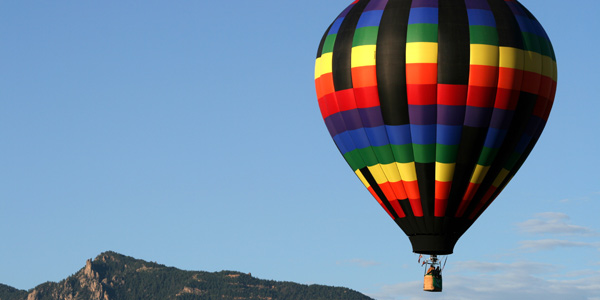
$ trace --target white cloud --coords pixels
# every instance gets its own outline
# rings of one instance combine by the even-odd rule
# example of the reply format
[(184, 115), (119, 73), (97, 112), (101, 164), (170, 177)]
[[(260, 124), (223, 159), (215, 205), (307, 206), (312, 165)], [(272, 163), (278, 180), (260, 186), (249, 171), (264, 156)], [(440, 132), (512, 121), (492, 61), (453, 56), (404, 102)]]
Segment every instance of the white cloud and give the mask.
[[(463, 268), (484, 272), (477, 275), (466, 276), (456, 273), (445, 272), (444, 281), (444, 291), (440, 293), (428, 293), (422, 291), (422, 281), (416, 281), (384, 286), (378, 292), (368, 295), (375, 299), (382, 300), (423, 300), (432, 299), (455, 300), (462, 299), (503, 300), (507, 299), (516, 300), (527, 300), (534, 299), (557, 300), (569, 299), (580, 300), (591, 300), (600, 298), (600, 272), (591, 270), (579, 273), (580, 278), (574, 278), (572, 273), (566, 280), (563, 274), (552, 274), (558, 268), (552, 265), (527, 262), (505, 263), (481, 263), (480, 262), (459, 262), (456, 268), (452, 268), (455, 272)], [(490, 271), (496, 272), (491, 275)]]
[(531, 240), (519, 241), (520, 249), (531, 251), (550, 250), (563, 247), (588, 247), (592, 248), (596, 247), (600, 247), (600, 243), (579, 242), (573, 241), (554, 239), (544, 239), (542, 240)]
[(575, 225), (569, 223), (569, 216), (563, 213), (553, 212), (547, 212), (543, 213), (535, 214), (536, 219), (532, 219), (516, 224), (521, 232), (532, 234), (548, 234), (571, 235), (575, 235), (594, 236), (599, 234), (591, 228)]

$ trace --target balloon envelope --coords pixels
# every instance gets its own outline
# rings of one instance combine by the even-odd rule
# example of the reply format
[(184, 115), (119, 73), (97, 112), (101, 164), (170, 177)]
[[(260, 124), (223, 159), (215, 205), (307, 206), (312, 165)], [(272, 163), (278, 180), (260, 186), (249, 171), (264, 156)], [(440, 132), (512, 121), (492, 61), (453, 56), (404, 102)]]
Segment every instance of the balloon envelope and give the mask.
[(319, 106), (326, 125), (337, 147), (354, 172), (388, 214), (408, 236), (416, 253), (431, 254), (451, 254), (456, 242), (498, 195), (521, 166), (540, 136), (550, 112), (555, 94), (557, 74), (555, 55), (545, 31), (531, 13), (517, 1), (507, 0), (356, 0), (338, 16), (327, 30), (318, 48), (315, 72), (315, 81)]

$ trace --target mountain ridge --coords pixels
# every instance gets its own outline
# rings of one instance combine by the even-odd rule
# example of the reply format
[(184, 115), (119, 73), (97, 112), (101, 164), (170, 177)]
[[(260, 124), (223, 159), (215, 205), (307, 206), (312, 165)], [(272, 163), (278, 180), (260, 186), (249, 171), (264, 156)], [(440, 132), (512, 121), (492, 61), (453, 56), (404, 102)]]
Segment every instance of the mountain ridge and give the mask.
[(321, 285), (307, 285), (290, 282), (259, 279), (249, 274), (233, 271), (208, 272), (204, 271), (188, 271), (138, 259), (111, 251), (105, 251), (95, 258), (87, 260), (85, 266), (74, 274), (58, 282), (45, 282), (26, 292), (0, 283), (0, 300), (128, 300), (132, 299), (159, 300), (169, 299), (184, 300), (241, 300), (245, 299), (272, 300), (374, 300), (356, 291), (346, 288)]

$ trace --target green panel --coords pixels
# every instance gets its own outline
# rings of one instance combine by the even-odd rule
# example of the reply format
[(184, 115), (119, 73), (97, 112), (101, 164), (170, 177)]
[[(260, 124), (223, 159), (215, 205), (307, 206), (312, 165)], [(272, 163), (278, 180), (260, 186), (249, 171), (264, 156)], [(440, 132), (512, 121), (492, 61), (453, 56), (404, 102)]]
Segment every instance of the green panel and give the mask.
[(418, 24), (409, 24), (407, 30), (407, 43), (412, 42), (438, 42), (438, 24), (420, 23)]
[(539, 38), (541, 38), (539, 36), (529, 33), (525, 32), (522, 32), (524, 47), (525, 50), (534, 52), (538, 53), (542, 53), (541, 50)]
[(352, 46), (371, 45), (376, 45), (379, 28), (379, 27), (370, 26), (368, 27), (363, 27), (356, 29), (354, 37)]
[(469, 27), (470, 33), (470, 44), (481, 44), (494, 45), (498, 45), (498, 36), (497, 29), (489, 26), (474, 25)]
[(407, 163), (414, 162), (414, 158), (412, 144), (405, 144), (403, 145), (391, 145), (392, 151), (396, 162), (403, 163)]
[(391, 150), (390, 145), (383, 145), (385, 146), (373, 147), (372, 148), (374, 152), (377, 157), (377, 160), (382, 164), (387, 164), (394, 163), (395, 161), (394, 155), (392, 152), (392, 148)]
[(420, 163), (431, 163), (435, 162), (436, 152), (436, 144), (421, 145), (419, 144), (412, 144), (413, 146), (414, 152), (415, 162)]
[(366, 165), (360, 154), (357, 149), (353, 151), (347, 152), (347, 153), (343, 155), (345, 159), (352, 169), (355, 171), (362, 168), (366, 167)]
[(455, 163), (456, 161), (458, 149), (459, 145), (449, 145), (437, 144), (436, 149), (436, 161), (442, 163)]
[(333, 35), (328, 35), (324, 43), (323, 47), (322, 54), (327, 53), (333, 52), (335, 40), (336, 40), (337, 34), (331, 34)]
[(505, 162), (504, 168), (508, 170), (512, 170), (521, 156), (521, 154), (519, 153), (513, 152), (506, 163)]
[(495, 148), (483, 147), (482, 151), (479, 158), (478, 163), (479, 164), (483, 166), (490, 166), (497, 155), (499, 148)]

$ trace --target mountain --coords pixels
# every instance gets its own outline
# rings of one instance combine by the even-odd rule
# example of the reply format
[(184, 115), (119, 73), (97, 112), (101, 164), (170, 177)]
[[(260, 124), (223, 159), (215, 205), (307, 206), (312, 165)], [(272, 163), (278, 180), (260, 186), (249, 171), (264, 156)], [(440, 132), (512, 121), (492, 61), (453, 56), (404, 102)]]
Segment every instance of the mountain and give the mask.
[(85, 267), (73, 275), (59, 282), (46, 282), (29, 291), (19, 290), (0, 283), (0, 300), (164, 300), (171, 299), (176, 300), (241, 300), (245, 299), (268, 300), (374, 300), (358, 292), (345, 288), (320, 285), (305, 285), (289, 282), (282, 282), (258, 279), (248, 274), (232, 271), (211, 272), (195, 271), (186, 271), (130, 257), (113, 252), (104, 252), (92, 260), (87, 260)]

